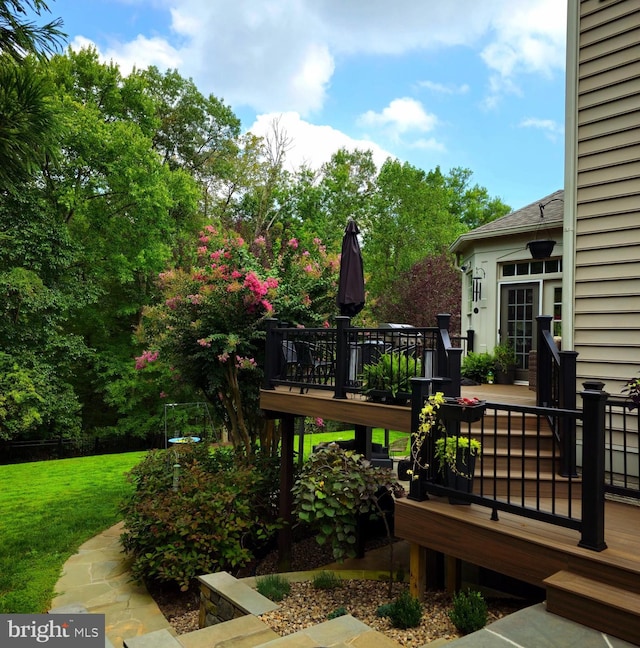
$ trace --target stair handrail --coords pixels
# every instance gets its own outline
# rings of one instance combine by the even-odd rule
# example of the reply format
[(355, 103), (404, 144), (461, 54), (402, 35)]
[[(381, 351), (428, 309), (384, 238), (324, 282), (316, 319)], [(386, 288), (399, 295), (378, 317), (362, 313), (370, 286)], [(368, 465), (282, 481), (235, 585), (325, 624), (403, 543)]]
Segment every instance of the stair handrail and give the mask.
[[(542, 315), (537, 317), (538, 327), (536, 402), (539, 407), (548, 407), (564, 409), (576, 409), (576, 379), (577, 351), (559, 351), (551, 332), (552, 316)], [(549, 415), (548, 421), (560, 450), (561, 461), (560, 474), (564, 476), (577, 475), (576, 444), (576, 427), (574, 419), (565, 419), (560, 422)]]

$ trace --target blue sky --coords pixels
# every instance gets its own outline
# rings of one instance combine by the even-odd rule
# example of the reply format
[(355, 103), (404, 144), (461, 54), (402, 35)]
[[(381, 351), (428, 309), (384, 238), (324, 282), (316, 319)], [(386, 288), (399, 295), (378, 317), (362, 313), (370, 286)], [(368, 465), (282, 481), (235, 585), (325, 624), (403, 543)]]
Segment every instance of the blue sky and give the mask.
[(473, 180), (516, 209), (541, 198), (563, 186), (566, 1), (556, 0), (48, 0), (52, 16), (62, 17), (71, 47), (94, 45), (104, 59), (116, 61), (125, 73), (136, 67), (176, 68), (184, 77), (191, 77), (202, 92), (222, 98), (242, 121), (243, 129), (266, 136), (277, 116), (292, 144), (287, 160), (292, 167), (303, 161), (317, 168), (340, 146), (372, 149), (379, 164), (389, 155), (423, 169), (465, 167), (473, 170)]

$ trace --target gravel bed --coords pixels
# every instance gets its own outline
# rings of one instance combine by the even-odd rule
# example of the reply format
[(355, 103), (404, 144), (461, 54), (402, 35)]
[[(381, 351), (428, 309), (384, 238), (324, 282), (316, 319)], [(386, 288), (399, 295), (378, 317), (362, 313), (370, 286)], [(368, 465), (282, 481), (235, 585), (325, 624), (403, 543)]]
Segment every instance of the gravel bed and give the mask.
[[(448, 617), (448, 612), (451, 608), (451, 596), (441, 591), (427, 591), (423, 606), (423, 617), (419, 627), (403, 630), (392, 628), (389, 619), (375, 615), (379, 606), (390, 602), (388, 594), (388, 583), (371, 580), (344, 580), (341, 587), (330, 590), (321, 590), (314, 588), (311, 582), (291, 583), (291, 593), (279, 604), (279, 609), (260, 618), (280, 636), (291, 634), (299, 630), (327, 620), (327, 616), (338, 608), (343, 607), (352, 615), (371, 627), (385, 634), (403, 646), (416, 648), (439, 638), (453, 639), (460, 636)], [(154, 598), (177, 634), (184, 634), (198, 629), (198, 596), (195, 592), (180, 595), (151, 591)], [(300, 571), (319, 568), (331, 562), (331, 557), (310, 538), (294, 544), (292, 559), (292, 571)], [(489, 623), (529, 604), (529, 602), (516, 599), (487, 599), (489, 610)], [(251, 569), (257, 576), (276, 572), (277, 553), (272, 553)], [(392, 599), (408, 586), (403, 583), (394, 583)], [(380, 541), (374, 541), (369, 549), (384, 543)]]

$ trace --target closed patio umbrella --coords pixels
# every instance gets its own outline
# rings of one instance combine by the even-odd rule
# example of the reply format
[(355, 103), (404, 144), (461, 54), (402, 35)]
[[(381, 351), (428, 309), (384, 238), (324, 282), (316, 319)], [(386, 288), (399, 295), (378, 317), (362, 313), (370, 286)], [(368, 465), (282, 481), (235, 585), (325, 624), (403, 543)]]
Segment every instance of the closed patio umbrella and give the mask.
[(362, 255), (357, 237), (359, 230), (354, 220), (350, 220), (345, 229), (342, 246), (337, 303), (341, 315), (353, 317), (361, 311), (365, 302), (365, 291)]

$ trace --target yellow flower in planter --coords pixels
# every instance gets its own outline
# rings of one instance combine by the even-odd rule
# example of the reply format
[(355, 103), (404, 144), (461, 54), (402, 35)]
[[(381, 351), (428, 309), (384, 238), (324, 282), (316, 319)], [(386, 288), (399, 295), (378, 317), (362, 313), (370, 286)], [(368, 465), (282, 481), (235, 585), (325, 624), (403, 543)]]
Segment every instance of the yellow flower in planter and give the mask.
[(406, 472), (413, 479), (419, 479), (418, 468), (426, 469), (429, 465), (421, 463), (420, 455), (423, 444), (434, 428), (440, 424), (437, 414), (439, 408), (445, 401), (443, 392), (437, 392), (429, 396), (419, 415), (419, 423), (417, 431), (412, 435), (411, 450), (411, 455), (413, 462), (413, 469)]

